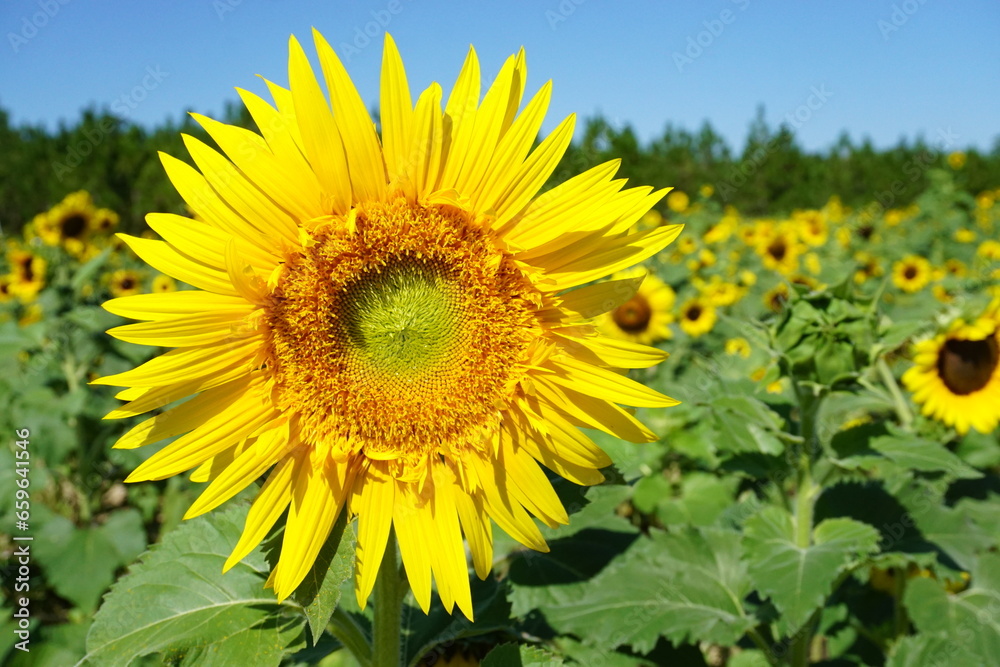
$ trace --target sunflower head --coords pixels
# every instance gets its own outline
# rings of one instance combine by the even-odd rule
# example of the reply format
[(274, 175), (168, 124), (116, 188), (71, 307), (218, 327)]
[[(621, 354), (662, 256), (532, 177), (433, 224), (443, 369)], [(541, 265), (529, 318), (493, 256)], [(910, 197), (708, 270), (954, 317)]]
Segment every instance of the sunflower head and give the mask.
[(892, 277), (893, 284), (901, 290), (908, 293), (914, 293), (923, 289), (932, 280), (932, 266), (926, 258), (915, 255), (907, 255), (907, 256), (893, 264)]
[(643, 279), (637, 292), (623, 304), (603, 315), (598, 321), (600, 329), (606, 335), (643, 344), (650, 344), (660, 341), (670, 339), (673, 335), (669, 325), (673, 320), (673, 309), (676, 298), (674, 290), (653, 274), (649, 273), (643, 278), (643, 269), (621, 272), (612, 277), (614, 280)]
[(109, 290), (113, 296), (121, 297), (138, 294), (142, 291), (141, 287), (139, 274), (135, 271), (124, 269), (113, 272), (108, 278)]
[(622, 187), (617, 161), (603, 164), (539, 195), (573, 136), (572, 116), (535, 145), (551, 93), (548, 83), (520, 109), (527, 79), (524, 53), (510, 56), (481, 101), (479, 60), (471, 50), (449, 97), (434, 82), (413, 103), (399, 53), (387, 35), (383, 56), (380, 136), (343, 66), (324, 38), (314, 32), (327, 98), (298, 40), (290, 40), (289, 89), (268, 82), (275, 104), (239, 91), (262, 135), (195, 115), (222, 152), (191, 137), (183, 137), (196, 166), (163, 155), (164, 167), (194, 217), (150, 213), (146, 221), (163, 240), (120, 236), (154, 268), (196, 289), (125, 297), (104, 304), (109, 311), (143, 321), (109, 331), (124, 341), (177, 348), (135, 370), (95, 381), (123, 387), (132, 401), (107, 417), (141, 415), (195, 393), (191, 399), (124, 434), (116, 447), (138, 447), (181, 434), (133, 472), (128, 481), (162, 479), (195, 468), (192, 479), (211, 482), (186, 516), (207, 512), (266, 475), (226, 569), (248, 555), (287, 510), (280, 557), (268, 583), (283, 600), (303, 581), (341, 511), (357, 518), (356, 595), (364, 606), (393, 532), (418, 605), (429, 609), (433, 577), (445, 607), (473, 615), (463, 535), (478, 575), (485, 578), (493, 561), (493, 522), (530, 548), (547, 549), (534, 519), (553, 527), (569, 519), (541, 466), (578, 484), (597, 484), (610, 460), (579, 428), (592, 428), (638, 442), (657, 438), (619, 404), (655, 408), (677, 403), (616, 370), (652, 366), (667, 356), (659, 350), (599, 335), (593, 319), (635, 296), (634, 280), (597, 281), (657, 254), (681, 232), (678, 225), (629, 232), (666, 191)]
[(681, 307), (678, 316), (678, 322), (681, 329), (691, 337), (699, 337), (711, 331), (717, 322), (717, 313), (714, 305), (707, 299), (703, 297), (695, 297), (687, 300)]
[(959, 433), (964, 434), (971, 428), (983, 433), (994, 431), (1000, 419), (1000, 323), (989, 308), (980, 318), (970, 324), (960, 319), (952, 323), (946, 332), (916, 344), (914, 351), (914, 365), (902, 377), (903, 384), (913, 393), (913, 400), (921, 405), (924, 414), (955, 428)]

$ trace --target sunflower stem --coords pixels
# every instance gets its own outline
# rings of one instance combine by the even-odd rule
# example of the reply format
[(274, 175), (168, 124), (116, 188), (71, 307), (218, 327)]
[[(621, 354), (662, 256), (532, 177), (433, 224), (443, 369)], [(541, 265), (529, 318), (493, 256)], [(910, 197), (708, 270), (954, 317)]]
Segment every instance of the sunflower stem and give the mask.
[(372, 649), (365, 634), (348, 613), (338, 606), (334, 611), (327, 628), (330, 632), (352, 655), (361, 667), (372, 667)]
[(374, 618), (373, 627), (372, 667), (399, 667), (401, 652), (401, 616), (404, 587), (397, 562), (397, 546), (395, 534), (391, 530), (375, 584)]
[(913, 420), (913, 415), (906, 400), (899, 387), (894, 375), (883, 357), (880, 356), (876, 363), (876, 367), (883, 382), (886, 386), (893, 400), (894, 406), (901, 423), (904, 428), (909, 428)]
[[(806, 550), (811, 544), (815, 501), (822, 489), (814, 483), (812, 476), (813, 457), (818, 455), (819, 449), (817, 422), (825, 389), (815, 392), (809, 387), (796, 383), (795, 388), (799, 404), (799, 434), (802, 439), (797, 462), (798, 474), (795, 501), (795, 538), (796, 546)], [(794, 638), (789, 657), (792, 665), (796, 667), (802, 667), (809, 664), (811, 643), (814, 630), (814, 624), (811, 618)]]

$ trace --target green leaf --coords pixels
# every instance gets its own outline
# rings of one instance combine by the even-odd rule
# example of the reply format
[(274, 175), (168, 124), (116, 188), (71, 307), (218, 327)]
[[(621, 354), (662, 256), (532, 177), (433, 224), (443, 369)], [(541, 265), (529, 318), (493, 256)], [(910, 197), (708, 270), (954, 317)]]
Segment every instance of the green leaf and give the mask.
[(972, 665), (979, 664), (975, 655), (968, 647), (950, 638), (934, 637), (922, 634), (915, 636), (906, 636), (893, 646), (885, 667), (941, 667), (947, 665)]
[(513, 632), (510, 617), (510, 605), (507, 599), (507, 587), (491, 577), (484, 581), (474, 578), (471, 584), (475, 623), (470, 622), (460, 613), (448, 614), (435, 594), (432, 600), (429, 615), (414, 607), (408, 606), (404, 609), (404, 664), (415, 666), (421, 663), (421, 659), (438, 645), (449, 645), (459, 640), (500, 631)]
[(744, 543), (750, 563), (749, 572), (757, 589), (768, 597), (782, 613), (789, 628), (793, 630), (801, 627), (815, 610), (823, 606), (838, 576), (860, 558), (877, 549), (878, 533), (872, 526), (849, 519), (828, 519), (819, 524), (813, 532), (813, 544), (805, 549), (795, 544), (795, 526), (792, 516), (782, 508), (768, 507), (746, 522)]
[(259, 548), (224, 575), (222, 566), (241, 533), (248, 508), (241, 503), (225, 513), (214, 512), (185, 523), (169, 533), (115, 584), (96, 616), (87, 639), (87, 654), (80, 665), (126, 664), (142, 656), (160, 654), (174, 664), (189, 656), (199, 664), (279, 665), (283, 655), (304, 645), (304, 620), (297, 604), (277, 602), (272, 592), (264, 589), (267, 565)]
[(714, 425), (718, 433), (716, 444), (720, 449), (736, 452), (758, 452), (766, 454), (780, 454), (784, 449), (784, 445), (774, 434), (781, 431), (782, 419), (763, 402), (753, 397), (736, 395), (718, 397), (711, 401), (712, 417)]
[(675, 493), (672, 485), (661, 473), (644, 478), (637, 483), (633, 498), (636, 507), (647, 513), (655, 513), (665, 525), (680, 525), (711, 526), (725, 510), (732, 506), (734, 494), (740, 478), (734, 476), (722, 478), (712, 474), (694, 471), (686, 473), (681, 480), (679, 493)]
[(332, 531), (302, 583), (291, 596), (303, 606), (308, 620), (311, 634), (314, 642), (318, 640), (329, 621), (341, 598), (342, 584), (353, 576), (355, 560), (355, 530), (345, 530), (347, 523), (346, 512), (342, 512)]
[(880, 453), (898, 465), (917, 471), (928, 472), (942, 472), (953, 478), (975, 479), (983, 475), (965, 463), (942, 444), (938, 442), (900, 433), (898, 434), (873, 438), (870, 442), (871, 448)]
[(512, 644), (504, 644), (493, 649), (480, 663), (482, 667), (558, 667), (565, 664), (563, 660), (540, 648), (532, 646)]
[(101, 595), (113, 583), (115, 571), (135, 559), (146, 547), (144, 527), (140, 513), (132, 508), (112, 513), (103, 526), (77, 528), (66, 518), (54, 515), (40, 530), (34, 548), (38, 560), (45, 568), (46, 578), (59, 594), (72, 601), (84, 611), (91, 611), (96, 607)]
[(672, 533), (657, 533), (650, 539), (640, 539), (621, 557), (613, 561), (589, 582), (531, 588), (515, 586), (512, 597), (517, 615), (533, 607), (539, 609), (551, 626), (564, 633), (571, 633), (590, 643), (611, 647), (630, 645), (641, 654), (650, 651), (661, 634), (675, 644), (687, 641), (706, 641), (723, 644), (735, 644), (757, 622), (743, 611), (742, 602), (751, 585), (741, 558), (738, 533), (724, 530), (687, 528)]

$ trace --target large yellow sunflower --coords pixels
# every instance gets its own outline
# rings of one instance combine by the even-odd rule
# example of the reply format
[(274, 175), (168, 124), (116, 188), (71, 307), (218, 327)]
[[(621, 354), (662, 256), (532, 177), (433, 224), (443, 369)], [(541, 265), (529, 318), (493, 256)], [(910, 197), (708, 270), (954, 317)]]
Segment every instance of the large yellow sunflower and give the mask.
[(643, 278), (644, 270), (637, 271), (621, 272), (612, 278), (623, 281), (622, 286), (627, 285), (626, 279), (642, 279), (642, 282), (634, 296), (620, 306), (601, 316), (598, 321), (601, 330), (609, 336), (646, 345), (672, 338), (672, 333), (669, 325), (674, 319), (672, 310), (676, 299), (675, 291), (651, 272)]
[(143, 414), (195, 393), (192, 399), (134, 427), (115, 446), (130, 449), (180, 435), (131, 473), (128, 482), (161, 479), (195, 468), (194, 480), (212, 481), (187, 513), (188, 518), (212, 510), (269, 471), (226, 567), (234, 566), (260, 542), (287, 508), (280, 558), (268, 582), (282, 600), (302, 582), (341, 511), (357, 516), (356, 597), (365, 605), (393, 530), (417, 604), (429, 609), (432, 573), (444, 606), (472, 614), (463, 532), (478, 576), (486, 577), (492, 562), (491, 520), (531, 549), (547, 548), (533, 517), (552, 527), (569, 519), (540, 465), (578, 484), (597, 484), (610, 460), (578, 427), (594, 428), (639, 443), (657, 437), (620, 406), (669, 407), (677, 402), (622, 375), (616, 369), (654, 366), (666, 356), (659, 350), (599, 336), (590, 319), (627, 301), (635, 293), (617, 281), (582, 286), (644, 260), (678, 237), (677, 224), (628, 235), (626, 231), (666, 193), (646, 187), (623, 189), (613, 160), (536, 196), (557, 165), (572, 136), (574, 119), (569, 117), (532, 151), (551, 93), (546, 83), (518, 115), (527, 76), (523, 52), (509, 58), (481, 101), (479, 60), (471, 49), (442, 112), (442, 88), (435, 82), (413, 104), (400, 57), (391, 38), (385, 39), (381, 86), (381, 136), (333, 49), (315, 32), (326, 97), (298, 41), (290, 40), (289, 90), (268, 82), (275, 106), (248, 91), (238, 91), (263, 135), (194, 115), (226, 155), (189, 136), (183, 138), (199, 171), (177, 158), (162, 156), (167, 174), (198, 219), (154, 213), (146, 221), (164, 240), (122, 237), (151, 266), (197, 289), (120, 298), (104, 304), (113, 313), (145, 321), (109, 331), (123, 341), (178, 348), (127, 372), (97, 380), (102, 384), (129, 387), (117, 396), (130, 402), (108, 415), (111, 419)]
[(994, 430), (1000, 422), (1000, 314), (995, 307), (974, 322), (968, 323), (960, 319), (955, 321), (946, 332), (916, 344), (914, 354), (915, 366), (907, 370), (901, 380), (912, 394), (914, 401), (921, 405), (924, 414), (955, 428), (961, 434), (966, 434), (971, 427), (982, 433), (988, 433)]

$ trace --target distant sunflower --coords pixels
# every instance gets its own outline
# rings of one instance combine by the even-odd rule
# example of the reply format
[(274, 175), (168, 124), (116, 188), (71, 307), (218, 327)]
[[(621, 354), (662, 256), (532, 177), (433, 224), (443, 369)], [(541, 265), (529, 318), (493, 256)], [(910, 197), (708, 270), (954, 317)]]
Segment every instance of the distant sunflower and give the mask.
[(798, 270), (799, 264), (798, 258), (802, 251), (801, 245), (798, 240), (793, 228), (787, 225), (779, 225), (767, 233), (760, 235), (757, 248), (757, 252), (763, 260), (765, 267), (784, 275), (789, 275)]
[(131, 449), (184, 433), (138, 467), (127, 481), (165, 479), (197, 467), (192, 479), (211, 482), (185, 516), (209, 512), (266, 474), (227, 569), (249, 554), (288, 509), (279, 560), (267, 583), (284, 600), (303, 581), (342, 510), (357, 518), (356, 597), (365, 606), (393, 530), (416, 602), (429, 610), (432, 574), (445, 607), (473, 617), (463, 532), (478, 576), (486, 578), (493, 560), (492, 521), (533, 550), (548, 550), (532, 515), (551, 527), (569, 520), (539, 461), (556, 474), (583, 485), (598, 484), (610, 459), (578, 427), (591, 428), (637, 442), (657, 438), (620, 405), (663, 408), (677, 402), (626, 377), (616, 369), (654, 366), (666, 356), (660, 350), (599, 336), (591, 319), (631, 299), (635, 288), (618, 281), (589, 284), (655, 255), (678, 236), (680, 225), (626, 233), (665, 193), (646, 187), (623, 190), (616, 160), (596, 167), (538, 195), (573, 137), (573, 116), (534, 146), (550, 97), (549, 83), (521, 109), (526, 73), (523, 52), (509, 58), (480, 103), (480, 67), (472, 49), (442, 112), (442, 88), (435, 82), (413, 104), (399, 54), (391, 37), (385, 38), (381, 92), (381, 137), (334, 50), (315, 32), (327, 99), (298, 41), (290, 40), (289, 90), (268, 82), (276, 107), (247, 91), (238, 91), (263, 135), (194, 115), (227, 157), (191, 136), (183, 139), (200, 173), (180, 159), (162, 156), (167, 175), (199, 219), (151, 213), (146, 220), (165, 241), (122, 236), (152, 267), (197, 289), (111, 300), (106, 309), (145, 322), (118, 327), (108, 333), (129, 342), (178, 348), (124, 373), (98, 380), (102, 384), (131, 387), (118, 395), (131, 402), (107, 416), (121, 419), (160, 408), (195, 392), (197, 396), (131, 429), (115, 446)]
[(85, 191), (78, 191), (68, 195), (47, 213), (37, 217), (34, 222), (34, 228), (39, 237), (48, 245), (53, 246), (61, 245), (71, 254), (75, 256), (82, 255), (86, 249), (86, 242), (93, 225), (93, 218), (96, 212), (89, 194)]
[(913, 293), (920, 291), (932, 280), (932, 267), (928, 259), (915, 255), (909, 255), (894, 263), (892, 275), (893, 284), (904, 292)]
[(793, 220), (797, 227), (798, 234), (802, 241), (811, 246), (816, 247), (824, 245), (827, 241), (829, 233), (828, 227), (825, 216), (822, 211), (813, 210), (797, 211), (793, 216)]
[(727, 355), (738, 356), (744, 358), (749, 358), (752, 350), (749, 342), (744, 337), (736, 337), (725, 340), (724, 350)]
[[(598, 319), (600, 330), (608, 336), (646, 345), (672, 338), (672, 333), (669, 325), (674, 320), (672, 311), (676, 298), (674, 290), (653, 274), (648, 272), (644, 277), (638, 290), (632, 298)], [(612, 278), (623, 280), (641, 277), (645, 272), (640, 270), (620, 273)]]
[(27, 250), (17, 249), (7, 254), (12, 268), (10, 279), (10, 288), (13, 293), (19, 296), (22, 301), (27, 302), (33, 299), (45, 285), (46, 271), (47, 264), (45, 259)]
[(701, 297), (696, 297), (688, 300), (681, 306), (678, 321), (680, 328), (691, 337), (698, 337), (712, 331), (717, 321), (717, 313), (715, 308), (708, 300)]
[(109, 289), (112, 295), (116, 297), (125, 297), (139, 294), (141, 290), (140, 278), (137, 272), (130, 270), (117, 270), (110, 275), (109, 282)]
[(914, 366), (904, 373), (901, 381), (912, 394), (914, 401), (921, 405), (924, 414), (955, 428), (962, 435), (972, 428), (982, 433), (992, 432), (1000, 421), (1000, 319), (988, 314), (970, 324), (961, 319), (954, 322), (946, 332), (917, 344), (914, 350)]
[(785, 304), (789, 298), (789, 287), (787, 283), (782, 282), (766, 292), (763, 298), (764, 303), (771, 311), (780, 313), (783, 309)]
[(858, 284), (863, 284), (869, 280), (884, 275), (884, 270), (882, 267), (880, 258), (876, 255), (866, 251), (860, 251), (855, 254), (854, 258), (858, 265), (853, 277), (854, 282)]
[(90, 222), (90, 228), (92, 232), (100, 234), (110, 234), (117, 226), (119, 222), (119, 215), (110, 209), (102, 208), (95, 211)]
[(150, 289), (151, 293), (167, 293), (176, 291), (177, 287), (175, 280), (169, 276), (159, 274), (153, 278)]

